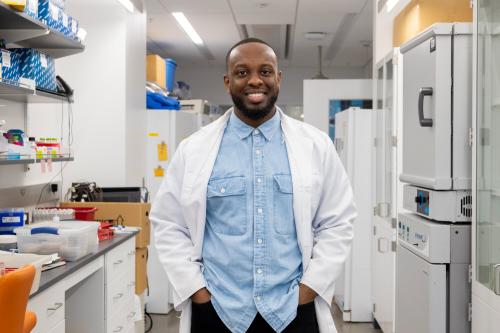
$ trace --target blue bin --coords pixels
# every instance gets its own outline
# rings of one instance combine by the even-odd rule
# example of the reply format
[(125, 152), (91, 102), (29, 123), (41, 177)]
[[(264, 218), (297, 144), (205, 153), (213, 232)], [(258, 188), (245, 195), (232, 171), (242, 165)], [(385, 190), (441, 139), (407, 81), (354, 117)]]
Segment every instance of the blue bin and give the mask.
[(174, 88), (175, 73), (177, 65), (175, 61), (172, 59), (167, 58), (165, 61), (166, 61), (166, 85), (167, 91), (172, 92)]

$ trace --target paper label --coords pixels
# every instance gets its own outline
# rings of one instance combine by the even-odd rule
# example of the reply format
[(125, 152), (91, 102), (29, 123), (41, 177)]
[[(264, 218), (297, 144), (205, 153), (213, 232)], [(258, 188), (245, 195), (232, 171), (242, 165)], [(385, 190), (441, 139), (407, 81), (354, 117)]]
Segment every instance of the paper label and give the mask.
[(40, 60), (42, 68), (47, 68), (48, 66), (48, 64), (47, 59), (45, 54), (40, 54)]
[(21, 217), (19, 216), (10, 216), (8, 217), (3, 217), (2, 219), (2, 223), (6, 223), (4, 224), (11, 223), (20, 223), (21, 221)]
[(71, 29), (74, 34), (77, 34), (77, 24), (76, 20), (73, 19), (71, 22)]
[(38, 0), (27, 0), (28, 4), (28, 10), (33, 13), (37, 14), (38, 12)]
[(66, 29), (69, 25), (69, 18), (67, 14), (63, 12), (63, 24), (65, 28), (66, 26)]
[(59, 17), (59, 8), (51, 3), (49, 3), (49, 11), (51, 16), (54, 21), (58, 21)]
[(11, 66), (11, 53), (7, 51), (2, 51), (2, 66), (5, 67), (10, 68)]

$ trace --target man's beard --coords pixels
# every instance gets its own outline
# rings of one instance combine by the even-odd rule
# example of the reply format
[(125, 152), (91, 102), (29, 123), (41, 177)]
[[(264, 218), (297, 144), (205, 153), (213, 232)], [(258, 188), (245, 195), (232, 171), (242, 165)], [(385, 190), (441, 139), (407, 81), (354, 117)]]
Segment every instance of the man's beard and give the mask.
[(274, 108), (276, 102), (278, 98), (277, 94), (270, 96), (268, 103), (264, 106), (260, 108), (250, 109), (246, 107), (242, 97), (238, 95), (232, 94), (231, 93), (231, 97), (236, 108), (246, 117), (253, 120), (259, 120), (266, 117)]

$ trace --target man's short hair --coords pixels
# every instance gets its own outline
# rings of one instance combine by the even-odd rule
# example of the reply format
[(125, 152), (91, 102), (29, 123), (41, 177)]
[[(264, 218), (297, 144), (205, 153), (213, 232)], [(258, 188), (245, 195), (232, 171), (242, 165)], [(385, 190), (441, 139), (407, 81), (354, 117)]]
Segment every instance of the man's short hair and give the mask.
[(232, 51), (237, 47), (244, 44), (253, 43), (258, 43), (263, 44), (267, 46), (272, 49), (275, 54), (276, 54), (275, 50), (267, 43), (264, 41), (258, 38), (254, 38), (250, 37), (252, 38), (247, 38), (240, 41), (231, 47), (227, 53), (226, 58), (226, 68), (229, 69), (229, 58)]

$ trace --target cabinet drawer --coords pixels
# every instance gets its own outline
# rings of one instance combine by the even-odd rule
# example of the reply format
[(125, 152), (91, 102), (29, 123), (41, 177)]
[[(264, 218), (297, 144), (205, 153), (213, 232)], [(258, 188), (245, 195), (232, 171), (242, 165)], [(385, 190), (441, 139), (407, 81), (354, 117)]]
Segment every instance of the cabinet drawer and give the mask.
[(65, 320), (62, 320), (61, 322), (56, 325), (53, 329), (48, 332), (49, 333), (65, 333)]
[(65, 294), (63, 289), (57, 285), (50, 288), (31, 299), (29, 301), (27, 308), (28, 311), (35, 312), (37, 317), (37, 323), (32, 333), (44, 333), (49, 331), (56, 326), (59, 322), (64, 320), (65, 304)]
[(105, 266), (106, 284), (110, 284), (113, 280), (121, 276), (127, 270), (127, 266), (130, 266), (129, 254), (135, 251), (135, 245), (133, 237), (127, 241), (106, 254), (105, 261)]
[(128, 297), (127, 292), (127, 288), (125, 282), (119, 279), (113, 283), (106, 285), (106, 318), (113, 317), (117, 312), (125, 303)]
[(128, 299), (118, 310), (118, 311), (107, 320), (107, 333), (127, 333), (134, 325), (134, 320), (133, 322), (135, 316), (133, 304), (133, 299)]

